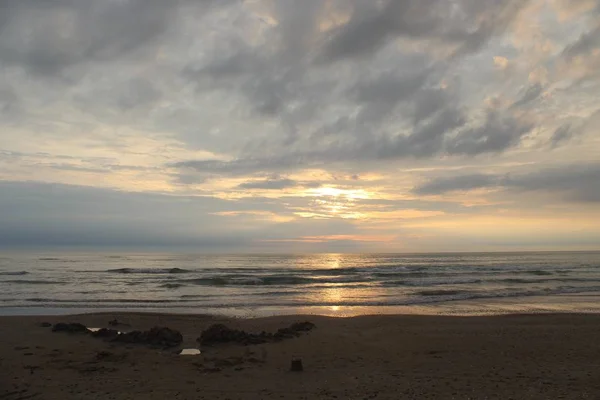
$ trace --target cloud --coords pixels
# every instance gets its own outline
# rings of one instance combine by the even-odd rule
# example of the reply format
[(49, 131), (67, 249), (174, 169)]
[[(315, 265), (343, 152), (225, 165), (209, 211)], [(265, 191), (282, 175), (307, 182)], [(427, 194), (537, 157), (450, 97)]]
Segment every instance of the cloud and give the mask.
[(581, 202), (600, 202), (600, 165), (596, 164), (588, 165), (573, 165), (548, 168), (532, 173), (516, 175), (501, 175), (487, 174), (463, 175), (437, 178), (414, 188), (414, 193), (421, 195), (439, 195), (451, 192), (462, 191), (468, 191), (485, 188), (494, 189), (505, 189), (520, 192), (530, 192), (537, 191), (563, 194), (566, 200)]
[(584, 55), (588, 54), (600, 46), (600, 25), (594, 29), (581, 35), (577, 40), (566, 47), (563, 53), (567, 59), (572, 59), (578, 56)]
[(524, 136), (532, 130), (533, 125), (509, 115), (504, 115), (503, 111), (489, 111), (482, 125), (472, 128), (464, 128), (466, 120), (462, 112), (450, 107), (438, 111), (426, 122), (418, 124), (414, 131), (407, 135), (384, 136), (361, 138), (346, 142), (335, 142), (318, 150), (291, 152), (280, 156), (264, 158), (242, 158), (230, 161), (212, 160), (191, 160), (179, 162), (169, 165), (182, 171), (192, 171), (203, 174), (235, 175), (262, 172), (290, 171), (305, 168), (332, 165), (338, 163), (357, 161), (381, 161), (399, 159), (430, 157), (441, 154), (448, 154), (454, 156), (472, 156), (488, 153), (499, 153), (518, 145)]
[[(238, 220), (215, 215), (218, 211), (255, 211), (281, 213), (283, 209), (267, 199), (244, 202), (230, 201), (204, 196), (178, 196), (125, 192), (72, 185), (44, 184), (32, 182), (10, 182), (0, 181), (0, 239), (0, 244), (5, 246), (18, 245), (111, 246), (121, 247), (134, 246), (170, 246), (227, 247), (249, 244), (252, 240), (252, 232), (273, 224), (267, 221), (255, 222), (251, 229), (237, 227)], [(202, 222), (202, 228), (197, 223), (199, 218)]]
[(443, 194), (448, 192), (461, 191), (469, 191), (477, 189), (493, 187), (500, 184), (500, 180), (498, 176), (483, 174), (476, 174), (472, 175), (467, 175), (444, 178), (440, 178), (432, 180), (421, 185), (414, 189), (414, 192), (419, 195), (434, 195)]
[[(100, 1), (84, 0), (23, 0), (17, 1), (3, 0), (0, 6), (3, 16), (0, 22), (0, 64), (24, 67), (29, 73), (44, 76), (61, 76), (71, 78), (64, 74), (66, 69), (86, 62), (100, 62), (130, 57), (166, 32), (179, 7), (191, 2), (193, 0), (176, 0), (168, 4), (159, 0)], [(212, 0), (195, 0), (195, 5), (209, 5)]]
[(503, 32), (527, 1), (506, 1), (501, 3), (493, 1), (480, 1), (476, 2), (465, 0), (452, 3), (440, 0), (409, 0), (393, 1), (389, 0), (379, 7), (376, 2), (369, 6), (357, 7), (349, 22), (336, 29), (323, 51), (321, 59), (331, 61), (373, 54), (395, 37), (403, 37), (415, 39), (434, 39), (442, 43), (458, 46), (457, 53), (468, 53), (478, 50), (492, 37)]
[(553, 149), (557, 147), (563, 143), (571, 140), (574, 135), (577, 134), (577, 130), (573, 126), (573, 125), (568, 123), (561, 126), (557, 129), (555, 131), (550, 139), (550, 145)]
[(237, 188), (244, 189), (254, 189), (275, 190), (279, 190), (291, 188), (299, 186), (298, 182), (294, 180), (285, 178), (281, 179), (272, 179), (256, 181), (251, 181), (240, 184)]
[[(505, 199), (513, 199), (516, 212), (562, 200), (564, 208), (587, 208), (576, 215), (587, 221), (596, 196), (594, 176), (566, 165), (597, 159), (597, 118), (600, 62), (597, 1), (465, 0), (335, 0), (329, 1), (241, 0), (0, 0), (0, 180), (20, 181), (22, 185), (0, 183), (0, 219), (37, 243), (52, 233), (52, 226), (69, 241), (109, 243), (135, 241), (153, 243), (210, 243), (212, 231), (219, 241), (231, 231), (232, 246), (250, 246), (252, 238), (292, 240), (303, 237), (353, 235), (395, 235), (407, 225), (403, 215), (430, 216), (426, 224), (459, 223), (469, 216), (496, 212)], [(30, 178), (58, 185), (25, 190)], [(120, 192), (73, 188), (78, 184), (124, 190)], [(435, 198), (426, 196), (454, 191), (473, 193)], [(421, 174), (436, 178), (411, 189)], [(415, 233), (425, 237), (436, 229), (431, 226)], [(39, 235), (35, 237), (35, 220), (40, 221)], [(534, 164), (546, 168), (535, 173)]]
[(449, 140), (446, 147), (449, 154), (456, 155), (474, 155), (493, 152), (501, 152), (506, 150), (519, 144), (523, 137), (533, 129), (534, 125), (526, 121), (518, 119), (512, 116), (508, 116), (496, 111), (488, 111), (485, 122), (481, 126), (463, 131), (455, 137)]
[(535, 83), (527, 87), (519, 99), (513, 103), (512, 108), (519, 108), (527, 105), (540, 97), (544, 90), (543, 86), (539, 83)]

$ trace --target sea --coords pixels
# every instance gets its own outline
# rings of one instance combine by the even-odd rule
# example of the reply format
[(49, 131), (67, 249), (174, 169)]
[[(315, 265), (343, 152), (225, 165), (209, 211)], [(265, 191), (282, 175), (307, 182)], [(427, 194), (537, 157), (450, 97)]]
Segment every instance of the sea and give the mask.
[(370, 314), (391, 314), (478, 315), (515, 313), (600, 312), (600, 252), (476, 253), (416, 254), (301, 254), (279, 255), (267, 254), (225, 255), (195, 254), (47, 252), (0, 252), (0, 315), (65, 314), (101, 311), (136, 311), (227, 315), (234, 317), (255, 317), (286, 314), (318, 314), (343, 317)]

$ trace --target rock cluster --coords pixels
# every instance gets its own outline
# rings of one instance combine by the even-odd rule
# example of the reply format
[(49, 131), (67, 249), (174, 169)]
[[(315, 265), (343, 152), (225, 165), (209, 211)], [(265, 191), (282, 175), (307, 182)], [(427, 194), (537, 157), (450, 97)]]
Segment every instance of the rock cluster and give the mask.
[(53, 326), (52, 331), (55, 332), (78, 333), (89, 333), (89, 331), (85, 325), (78, 323), (58, 323)]
[(201, 335), (197, 340), (201, 345), (212, 345), (222, 343), (236, 343), (244, 345), (251, 345), (267, 343), (300, 336), (301, 333), (310, 331), (316, 327), (312, 322), (293, 323), (290, 327), (282, 328), (273, 333), (262, 332), (257, 334), (247, 332), (242, 330), (232, 329), (222, 324), (217, 324), (210, 326), (207, 330), (203, 331)]
[(155, 327), (147, 331), (134, 331), (120, 334), (111, 340), (115, 342), (134, 344), (140, 344), (152, 346), (158, 346), (168, 348), (177, 346), (181, 344), (183, 340), (183, 338), (180, 332), (166, 327)]
[(147, 331), (134, 331), (125, 333), (121, 333), (116, 330), (104, 328), (92, 333), (86, 326), (78, 323), (59, 323), (54, 325), (53, 332), (81, 333), (90, 335), (96, 338), (101, 338), (112, 342), (132, 344), (137, 344), (167, 348), (179, 346), (183, 340), (182, 334), (178, 331), (165, 327), (155, 327)]

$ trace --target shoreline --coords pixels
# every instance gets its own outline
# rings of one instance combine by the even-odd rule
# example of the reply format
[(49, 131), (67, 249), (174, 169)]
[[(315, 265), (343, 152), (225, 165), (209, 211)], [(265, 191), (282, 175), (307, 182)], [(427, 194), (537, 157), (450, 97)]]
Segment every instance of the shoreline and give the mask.
[(89, 307), (74, 306), (48, 307), (40, 306), (18, 307), (0, 307), (0, 318), (7, 316), (51, 316), (104, 313), (154, 313), (178, 315), (211, 315), (223, 317), (246, 318), (254, 318), (299, 315), (309, 315), (335, 317), (356, 317), (366, 315), (409, 315), (442, 316), (448, 315), (463, 316), (485, 316), (527, 314), (600, 314), (600, 292), (583, 292), (578, 293), (543, 296), (510, 297), (498, 298), (455, 300), (442, 302), (407, 305), (347, 306), (271, 306), (242, 308), (225, 306), (221, 307), (175, 307), (171, 306), (159, 307), (144, 306), (134, 307)]

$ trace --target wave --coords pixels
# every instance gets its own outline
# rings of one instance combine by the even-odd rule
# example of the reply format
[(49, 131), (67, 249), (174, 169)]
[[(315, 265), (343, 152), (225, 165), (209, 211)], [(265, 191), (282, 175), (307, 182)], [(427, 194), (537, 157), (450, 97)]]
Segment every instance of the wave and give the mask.
[(4, 272), (0, 272), (0, 276), (21, 276), (29, 274), (29, 272), (27, 271), (6, 271)]
[(178, 268), (121, 268), (117, 269), (112, 269), (105, 271), (109, 273), (132, 274), (181, 274), (193, 272), (194, 271)]
[(533, 275), (544, 276), (548, 276), (553, 275), (553, 273), (549, 271), (543, 270), (532, 270), (526, 272)]
[(163, 283), (165, 284), (161, 284), (160, 287), (170, 289), (176, 289), (182, 287), (186, 286), (185, 285), (181, 283)]
[(62, 299), (40, 298), (27, 298), (24, 300), (28, 302), (41, 303), (73, 303), (84, 304), (103, 303), (112, 304), (119, 303), (146, 304), (166, 304), (182, 302), (190, 302), (193, 300), (167, 299)]
[[(331, 301), (299, 301), (295, 299), (283, 300), (228, 302), (223, 303), (203, 302), (202, 299), (210, 299), (214, 296), (192, 295), (181, 296), (177, 299), (131, 299), (127, 298), (117, 299), (62, 299), (40, 298), (28, 298), (23, 301), (37, 304), (42, 303), (49, 305), (55, 304), (66, 307), (81, 307), (100, 308), (104, 305), (108, 307), (120, 304), (125, 304), (130, 307), (164, 306), (170, 308), (204, 307), (208, 309), (278, 307), (328, 307), (332, 306), (351, 307), (381, 307), (444, 303), (455, 301), (484, 299), (507, 298), (516, 298), (538, 296), (600, 292), (600, 287), (571, 287), (567, 286), (551, 290), (516, 291), (494, 293), (450, 290), (440, 291), (425, 291), (405, 297), (387, 300), (353, 300)], [(0, 300), (1, 303), (16, 301), (12, 300)]]
[(422, 290), (424, 291), (419, 291), (415, 293), (421, 296), (455, 296), (460, 294), (464, 294), (473, 293), (473, 292), (457, 290)]
[(417, 281), (398, 280), (390, 281), (383, 281), (379, 283), (382, 286), (392, 286), (390, 287), (399, 286), (417, 287), (432, 286), (451, 285), (474, 284), (478, 284), (486, 281), (479, 279), (437, 279), (439, 280)]
[(55, 281), (41, 280), (31, 280), (24, 279), (20, 280), (7, 280), (2, 282), (7, 283), (14, 284), (35, 285), (61, 285), (66, 283), (64, 282)]
[(182, 283), (193, 284), (203, 286), (235, 286), (286, 285), (303, 285), (318, 282), (316, 278), (303, 277), (299, 276), (281, 276), (261, 276), (252, 277), (248, 276), (244, 277), (234, 276), (220, 276), (182, 280), (178, 280), (178, 283)]

